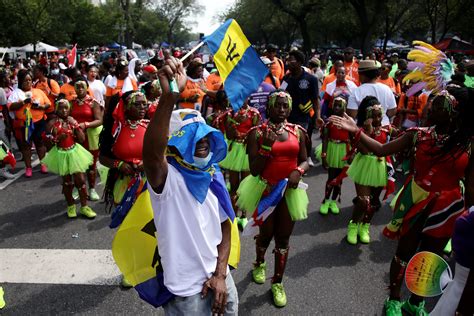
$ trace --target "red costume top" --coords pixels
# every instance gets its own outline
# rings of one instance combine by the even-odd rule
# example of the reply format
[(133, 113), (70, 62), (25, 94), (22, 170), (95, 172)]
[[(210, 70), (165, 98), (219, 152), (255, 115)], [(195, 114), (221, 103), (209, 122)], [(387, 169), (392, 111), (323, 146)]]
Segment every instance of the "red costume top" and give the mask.
[(143, 143), (144, 137), (148, 124), (149, 120), (143, 120), (135, 122), (131, 122), (127, 120), (124, 124), (120, 124), (115, 131), (114, 136), (116, 140), (112, 147), (112, 151), (115, 156), (119, 159), (127, 162), (137, 164), (142, 161), (142, 157)]
[[(65, 134), (68, 136), (57, 143), (57, 146), (62, 149), (68, 149), (72, 147), (75, 144), (74, 133), (72, 126), (68, 122), (64, 122), (67, 124), (63, 124), (63, 122), (59, 120), (57, 120), (53, 125), (56, 130), (56, 138), (57, 138), (61, 135)], [(68, 126), (67, 127), (66, 129), (64, 125)]]
[(286, 124), (285, 129), (288, 133), (288, 139), (282, 142), (276, 141), (273, 143), (271, 151), (271, 157), (267, 160), (263, 171), (261, 177), (273, 185), (277, 183), (281, 180), (288, 177), (290, 173), (298, 167), (298, 156), (300, 148), (298, 130), (296, 126), (291, 124)]
[(329, 141), (332, 141), (338, 143), (347, 143), (350, 141), (349, 136), (349, 132), (341, 128), (339, 128), (332, 123), (330, 122), (326, 124), (325, 128), (327, 129)]
[(438, 136), (433, 128), (414, 128), (417, 133), (415, 147), (416, 149), (414, 163), (414, 180), (425, 190), (431, 192), (447, 191), (459, 188), (459, 180), (463, 178), (469, 160), (469, 156), (467, 152), (463, 152), (457, 151), (447, 155), (444, 153), (438, 157), (439, 151), (442, 147), (442, 141), (444, 137)]
[(93, 111), (93, 104), (95, 100), (94, 98), (88, 95), (86, 95), (86, 96), (83, 100), (79, 100), (77, 99), (73, 100), (70, 115), (71, 116), (79, 123), (90, 122), (95, 120), (94, 114)]
[[(236, 141), (244, 141), (245, 138), (249, 130), (254, 126), (258, 125), (261, 121), (261, 117), (260, 113), (256, 108), (249, 107), (238, 109), (240, 110), (236, 112), (232, 111), (227, 112), (227, 120), (233, 123), (231, 127), (236, 129), (237, 133)], [(242, 122), (237, 121), (238, 117), (242, 117), (243, 115), (245, 118)]]

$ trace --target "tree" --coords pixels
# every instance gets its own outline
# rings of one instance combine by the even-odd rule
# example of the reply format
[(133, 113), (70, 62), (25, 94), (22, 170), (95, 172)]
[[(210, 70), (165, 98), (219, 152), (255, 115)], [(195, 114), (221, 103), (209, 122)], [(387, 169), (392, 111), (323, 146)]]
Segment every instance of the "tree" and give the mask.
[(157, 7), (157, 11), (165, 22), (167, 27), (166, 38), (169, 44), (173, 42), (175, 33), (178, 33), (182, 31), (184, 27), (184, 19), (191, 15), (196, 15), (204, 9), (200, 6), (196, 0), (161, 0)]
[(361, 49), (363, 54), (366, 55), (370, 52), (372, 39), (374, 34), (376, 34), (377, 27), (381, 17), (380, 13), (386, 4), (387, 0), (348, 0), (354, 9), (358, 18), (360, 27), (360, 43)]
[(384, 14), (384, 32), (383, 51), (386, 52), (387, 44), (390, 38), (412, 19), (418, 14), (417, 10), (413, 10), (413, 0), (390, 0), (385, 3)]
[(272, 0), (273, 3), (281, 10), (286, 13), (291, 17), (298, 23), (300, 31), (303, 41), (303, 50), (306, 52), (310, 52), (312, 45), (311, 37), (310, 33), (306, 19), (309, 14), (314, 10), (318, 9), (322, 9), (322, 1), (315, 0), (311, 1), (307, 0), (292, 0), (288, 1), (282, 0)]

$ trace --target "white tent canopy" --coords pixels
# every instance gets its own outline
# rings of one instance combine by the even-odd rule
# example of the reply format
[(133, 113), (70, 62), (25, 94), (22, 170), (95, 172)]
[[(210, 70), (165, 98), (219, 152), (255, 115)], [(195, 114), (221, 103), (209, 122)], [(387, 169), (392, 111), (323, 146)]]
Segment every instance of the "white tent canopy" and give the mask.
[(137, 43), (133, 42), (132, 45), (132, 49), (142, 49), (143, 47), (143, 46)]
[[(58, 48), (48, 44), (42, 42), (38, 42), (37, 44), (36, 42), (36, 52), (54, 52), (58, 51)], [(24, 46), (18, 48), (17, 51), (26, 52), (34, 52), (34, 45), (32, 44), (28, 44)]]

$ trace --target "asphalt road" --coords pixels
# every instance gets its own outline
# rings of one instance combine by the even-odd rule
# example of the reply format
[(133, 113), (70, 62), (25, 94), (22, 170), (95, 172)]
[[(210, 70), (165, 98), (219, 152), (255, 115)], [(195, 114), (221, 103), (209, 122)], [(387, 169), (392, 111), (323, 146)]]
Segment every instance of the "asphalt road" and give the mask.
[[(375, 215), (371, 229), (372, 242), (368, 245), (351, 246), (344, 239), (351, 212), (351, 201), (355, 194), (354, 187), (350, 180), (344, 180), (341, 214), (323, 217), (317, 212), (323, 196), (326, 175), (320, 165), (316, 165), (304, 179), (309, 185), (308, 193), (310, 198), (309, 219), (297, 223), (290, 244), (290, 252), (284, 282), (288, 298), (287, 307), (280, 309), (273, 306), (270, 288), (270, 279), (263, 285), (253, 284), (250, 273), (255, 255), (253, 238), (243, 237), (240, 268), (232, 272), (239, 294), (239, 311), (241, 315), (383, 315), (383, 304), (387, 294), (389, 264), (397, 244), (380, 235), (384, 225), (390, 218), (390, 210), (386, 205)], [(36, 167), (32, 179), (22, 177), (0, 191), (0, 253), (5, 249), (110, 249), (115, 231), (108, 228), (109, 216), (105, 214), (103, 204), (97, 203), (91, 204), (99, 215), (95, 220), (78, 219), (68, 220), (65, 213), (65, 202), (62, 196), (59, 177), (51, 174), (42, 175)], [(136, 315), (163, 314), (162, 309), (156, 309), (141, 300), (133, 289), (125, 291), (116, 285), (40, 284), (31, 279), (26, 283), (5, 283), (0, 274), (0, 284), (5, 290), (6, 308), (0, 311), (0, 315), (45, 315), (58, 314), (103, 315), (132, 314)], [(272, 244), (267, 253), (267, 277), (271, 277), (273, 270)], [(26, 271), (37, 268), (19, 265), (16, 270)], [(428, 300), (428, 307), (432, 308), (437, 298)], [(78, 259), (78, 263), (89, 269), (88, 264)], [(64, 266), (65, 273), (72, 267)], [(99, 185), (100, 194), (103, 188)], [(0, 255), (0, 271), (2, 260)]]

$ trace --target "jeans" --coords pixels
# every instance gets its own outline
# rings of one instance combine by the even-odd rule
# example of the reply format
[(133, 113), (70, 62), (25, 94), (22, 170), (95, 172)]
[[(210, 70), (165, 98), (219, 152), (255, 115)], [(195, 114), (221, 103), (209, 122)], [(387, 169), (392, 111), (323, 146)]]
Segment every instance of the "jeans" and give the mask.
[[(183, 315), (190, 316), (212, 315), (212, 306), (214, 299), (213, 291), (209, 291), (206, 297), (201, 299), (201, 292), (189, 297), (176, 297), (163, 306), (166, 316), (179, 316)], [(227, 302), (224, 315), (238, 315), (238, 294), (231, 273), (228, 273), (226, 279), (226, 283), (228, 294)]]

